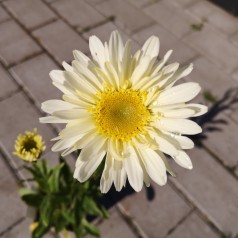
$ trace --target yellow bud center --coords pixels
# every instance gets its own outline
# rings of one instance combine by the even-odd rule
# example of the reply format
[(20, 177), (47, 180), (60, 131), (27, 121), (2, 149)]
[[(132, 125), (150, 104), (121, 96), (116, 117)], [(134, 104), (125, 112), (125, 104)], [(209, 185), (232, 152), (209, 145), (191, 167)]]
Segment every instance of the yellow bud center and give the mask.
[(144, 104), (145, 94), (140, 92), (131, 90), (132, 89), (118, 90), (118, 91), (110, 89), (100, 94), (100, 99), (96, 102), (96, 106), (92, 110), (99, 133), (100, 133), (110, 138), (116, 139), (124, 141), (128, 141), (140, 133), (144, 132), (144, 127), (147, 126), (150, 120), (150, 112)]

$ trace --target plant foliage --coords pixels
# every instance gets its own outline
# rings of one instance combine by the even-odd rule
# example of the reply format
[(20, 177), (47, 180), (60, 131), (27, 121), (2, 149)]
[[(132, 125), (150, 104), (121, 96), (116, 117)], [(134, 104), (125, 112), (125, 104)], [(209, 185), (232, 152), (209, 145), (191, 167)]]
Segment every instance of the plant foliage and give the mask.
[(39, 223), (32, 233), (32, 238), (40, 238), (52, 228), (58, 233), (64, 230), (70, 230), (74, 232), (77, 238), (81, 238), (88, 233), (99, 238), (100, 234), (98, 229), (88, 221), (88, 216), (98, 216), (103, 218), (107, 218), (107, 213), (104, 207), (98, 203), (101, 194), (98, 188), (98, 183), (96, 178), (87, 182), (81, 184), (76, 181), (69, 166), (63, 158), (60, 158), (60, 163), (54, 168), (50, 168), (45, 159), (33, 164), (33, 167), (24, 167), (32, 174), (32, 179), (35, 183), (35, 189), (21, 188), (19, 192), (22, 199), (28, 206), (35, 208), (37, 213), (35, 222)]

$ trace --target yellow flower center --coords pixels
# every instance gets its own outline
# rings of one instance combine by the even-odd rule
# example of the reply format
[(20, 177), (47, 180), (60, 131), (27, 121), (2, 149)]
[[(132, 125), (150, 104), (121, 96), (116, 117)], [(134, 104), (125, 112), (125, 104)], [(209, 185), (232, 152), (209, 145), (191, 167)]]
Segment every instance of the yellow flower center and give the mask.
[(92, 110), (96, 123), (99, 132), (107, 137), (124, 141), (130, 141), (134, 137), (140, 133), (144, 132), (144, 127), (147, 126), (150, 120), (150, 112), (144, 104), (144, 100), (146, 95), (147, 94), (136, 91), (129, 89), (121, 89), (117, 91), (110, 89), (100, 94), (100, 99), (96, 103), (96, 107)]

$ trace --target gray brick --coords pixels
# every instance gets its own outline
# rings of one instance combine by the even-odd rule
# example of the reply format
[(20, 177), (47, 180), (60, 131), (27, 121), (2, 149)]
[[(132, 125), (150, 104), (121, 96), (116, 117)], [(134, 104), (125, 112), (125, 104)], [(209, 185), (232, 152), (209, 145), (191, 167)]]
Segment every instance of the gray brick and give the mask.
[(0, 65), (0, 95), (0, 99), (2, 99), (8, 95), (15, 92), (18, 88), (17, 84), (16, 84), (5, 69)]
[(150, 7), (145, 8), (145, 12), (151, 17), (158, 23), (165, 28), (171, 32), (176, 36), (180, 38), (191, 32), (191, 25), (194, 21), (194, 19), (192, 18), (181, 9), (178, 9), (178, 8), (168, 4), (164, 0), (163, 2), (162, 0), (157, 3), (149, 6)]
[(37, 27), (46, 23), (54, 19), (55, 19), (55, 14), (42, 2), (38, 0), (20, 0), (22, 1), (14, 0), (10, 0), (3, 3), (12, 14), (27, 28), (30, 29)]
[(228, 118), (228, 117), (221, 114), (217, 116), (212, 120), (217, 121), (222, 120), (226, 123), (219, 123), (219, 122), (216, 124), (212, 122), (207, 124), (209, 126), (216, 127), (219, 129), (217, 130), (206, 133), (207, 134), (207, 138), (204, 142), (207, 147), (227, 166), (231, 168), (233, 168), (238, 165), (237, 151), (238, 143), (238, 139), (234, 134), (234, 133), (238, 133), (238, 125)]
[(171, 234), (166, 237), (168, 238), (199, 238), (203, 237), (216, 238), (220, 237), (199, 217), (196, 213), (193, 213), (187, 217), (185, 221), (176, 228)]
[[(24, 220), (15, 226), (7, 232), (2, 236), (0, 237), (3, 238), (31, 238), (31, 234), (29, 228), (29, 227), (33, 221), (29, 218), (25, 218)], [(44, 235), (44, 238), (53, 238), (56, 237), (51, 234), (51, 233)]]
[[(123, 238), (136, 238), (132, 231), (115, 208), (112, 208), (109, 212), (109, 216), (110, 216), (109, 220), (106, 220), (104, 221), (100, 224), (98, 226), (99, 229), (101, 234), (101, 237), (106, 238), (118, 238), (122, 236), (123, 233)], [(93, 238), (93, 237), (88, 235), (86, 238)]]
[[(83, 35), (87, 40), (90, 36), (95, 35), (100, 38), (102, 42), (109, 41), (110, 36), (111, 32), (119, 29), (111, 22), (106, 22), (108, 23), (99, 26), (95, 28), (93, 28), (89, 31), (83, 34)], [(132, 38), (128, 36), (129, 35), (123, 32), (124, 31), (119, 30), (120, 33), (125, 44), (126, 40)], [(135, 51), (139, 49), (140, 47), (140, 45), (134, 40), (132, 44), (132, 51)]]
[(4, 64), (8, 66), (10, 64), (16, 63), (32, 55), (40, 52), (41, 50), (37, 44), (13, 21), (9, 21), (2, 23), (0, 26), (0, 59)]
[(95, 6), (93, 5), (104, 1), (106, 0), (86, 0), (87, 2), (93, 6)]
[[(13, 153), (15, 140), (19, 133), (23, 133), (27, 130), (33, 130), (34, 128), (38, 128), (38, 132), (43, 136), (43, 140), (45, 140), (48, 151), (52, 144), (49, 140), (55, 137), (51, 129), (48, 125), (39, 123), (39, 117), (41, 116), (29, 102), (23, 93), (20, 92), (5, 100), (0, 103), (0, 113), (1, 117), (0, 132), (0, 141), (7, 150), (9, 154)], [(19, 166), (25, 163), (22, 160), (15, 156), (13, 156), (14, 162)]]
[(172, 228), (186, 215), (187, 215), (191, 208), (190, 208), (168, 184), (163, 187), (153, 184), (153, 188), (155, 193), (155, 197), (149, 201), (146, 198), (146, 193), (145, 189), (139, 193), (135, 193), (130, 196), (125, 198), (121, 203), (130, 214), (137, 222), (144, 232), (151, 238), (164, 237), (168, 232)]
[(11, 18), (9, 16), (4, 9), (0, 6), (0, 22), (6, 21), (7, 20)]
[(24, 62), (12, 68), (11, 67), (11, 72), (14, 78), (33, 96), (37, 102), (38, 106), (44, 101), (51, 99), (60, 99), (62, 94), (57, 88), (52, 85), (52, 81), (49, 76), (49, 72), (54, 69), (57, 69), (58, 67), (47, 55), (43, 54)]
[(60, 64), (64, 61), (71, 61), (73, 58), (72, 52), (74, 49), (78, 49), (84, 52), (88, 52), (88, 46), (86, 42), (76, 33), (68, 26), (63, 22), (59, 20), (37, 30), (33, 32), (34, 36), (38, 39), (49, 52)]
[(214, 31), (210, 28), (206, 26), (199, 32), (194, 32), (188, 35), (184, 38), (185, 42), (192, 47), (196, 48), (199, 52), (210, 59), (216, 64), (220, 67), (221, 67), (223, 71), (231, 72), (232, 71), (238, 66), (237, 60), (238, 54), (238, 49), (231, 44), (219, 33)]
[(2, 215), (2, 218), (0, 224), (0, 233), (4, 231), (9, 227), (19, 220), (24, 216), (26, 211), (24, 203), (21, 200), (18, 194), (17, 189), (17, 184), (15, 179), (11, 171), (5, 162), (6, 161), (2, 158), (2, 154), (0, 154), (1, 155), (0, 164), (0, 188), (1, 192), (0, 201), (0, 211)]
[(196, 51), (191, 48), (184, 43), (171, 33), (159, 25), (156, 24), (147, 28), (146, 28), (139, 32), (133, 35), (133, 38), (137, 40), (140, 44), (143, 44), (146, 40), (148, 38), (152, 35), (155, 35), (159, 37), (160, 41), (160, 52), (159, 57), (162, 58), (163, 56), (168, 50), (173, 49), (173, 53), (169, 61), (169, 62), (173, 62), (176, 61), (182, 64), (187, 63), (197, 55)]
[(128, 0), (128, 2), (134, 5), (139, 8), (141, 8), (148, 5), (153, 4), (156, 2), (160, 1), (158, 0)]
[(126, 1), (118, 1), (108, 0), (96, 5), (96, 8), (106, 16), (108, 17), (113, 16), (115, 16), (115, 24), (126, 32), (129, 33), (136, 31), (145, 27), (149, 26), (152, 22), (151, 18), (129, 3), (125, 0)]
[(197, 82), (201, 85), (202, 89), (201, 93), (199, 95), (195, 100), (197, 102), (206, 103), (206, 100), (202, 97), (203, 92), (208, 91), (218, 100), (220, 100), (228, 90), (236, 88), (238, 84), (233, 80), (231, 78), (227, 73), (220, 69), (210, 61), (205, 58), (200, 57), (193, 61), (194, 65), (194, 68), (192, 72), (189, 76), (189, 81), (193, 81)]
[(234, 34), (231, 38), (231, 42), (237, 47), (238, 47), (238, 32)]
[(238, 31), (238, 19), (233, 16), (215, 5), (216, 4), (206, 1), (198, 1), (198, 2), (187, 9), (187, 10), (191, 15), (196, 16), (200, 19), (204, 18), (207, 19), (207, 24), (212, 26), (216, 28), (217, 30), (222, 32), (226, 35), (230, 35)]
[(238, 181), (226, 170), (205, 151), (201, 148), (195, 148), (188, 152), (192, 160), (194, 166), (193, 170), (186, 170), (178, 166), (175, 169), (177, 174), (177, 178), (171, 178), (171, 180), (206, 216), (210, 220), (223, 232), (231, 232), (233, 235), (238, 233), (237, 221), (238, 211)]
[(61, 0), (63, 1), (58, 1), (52, 4), (53, 8), (67, 21), (73, 26), (76, 27), (80, 27), (80, 29), (89, 27), (99, 23), (103, 21), (104, 17), (97, 11), (92, 7), (90, 5), (83, 1), (73, 0), (67, 1), (69, 0)]
[(233, 79), (237, 81), (238, 83), (238, 69), (236, 69), (232, 74)]
[(166, 3), (169, 4), (173, 5), (180, 8), (184, 9), (190, 6), (191, 5), (192, 5), (197, 2), (203, 1), (205, 0), (175, 0), (177, 1), (171, 0), (166, 0)]

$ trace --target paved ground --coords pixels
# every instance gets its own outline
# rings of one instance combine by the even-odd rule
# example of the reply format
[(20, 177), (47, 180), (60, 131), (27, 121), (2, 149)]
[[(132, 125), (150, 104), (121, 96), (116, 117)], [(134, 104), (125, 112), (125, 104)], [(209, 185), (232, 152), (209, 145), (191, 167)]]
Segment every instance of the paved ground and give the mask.
[[(154, 198), (149, 191), (143, 191), (126, 197), (110, 210), (111, 219), (97, 225), (101, 228), (103, 238), (121, 237), (128, 238), (138, 237), (161, 238), (183, 238), (220, 237), (223, 232), (235, 237), (238, 233), (238, 107), (238, 53), (238, 20), (214, 5), (204, 0), (80, 0), (0, 0), (0, 158), (0, 215), (0, 238), (29, 238), (28, 229), (29, 222), (25, 217), (25, 207), (18, 197), (16, 189), (18, 179), (24, 175), (21, 161), (12, 155), (14, 141), (18, 133), (37, 128), (47, 142), (55, 135), (59, 128), (39, 124), (38, 119), (42, 114), (39, 104), (44, 100), (61, 97), (59, 93), (52, 85), (48, 74), (51, 69), (59, 68), (62, 60), (70, 61), (72, 57), (71, 51), (77, 48), (89, 54), (87, 40), (90, 35), (95, 34), (106, 40), (113, 29), (119, 29), (125, 39), (131, 37), (137, 42), (136, 47), (152, 34), (158, 35), (161, 40), (162, 54), (170, 48), (174, 49), (172, 60), (185, 64), (192, 61), (195, 65), (195, 69), (188, 80), (197, 81), (203, 86), (203, 93), (195, 100), (208, 104), (211, 110), (206, 118), (199, 121), (204, 128), (203, 137), (198, 137), (200, 146), (189, 152), (194, 164), (193, 171), (187, 171), (174, 165), (177, 175), (177, 179), (170, 179), (167, 186), (163, 187), (154, 186)], [(57, 157), (51, 151), (48, 143), (47, 156), (53, 164)]]

